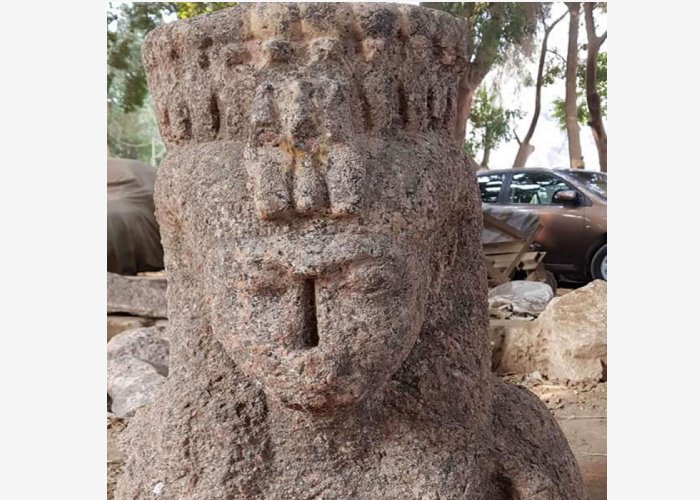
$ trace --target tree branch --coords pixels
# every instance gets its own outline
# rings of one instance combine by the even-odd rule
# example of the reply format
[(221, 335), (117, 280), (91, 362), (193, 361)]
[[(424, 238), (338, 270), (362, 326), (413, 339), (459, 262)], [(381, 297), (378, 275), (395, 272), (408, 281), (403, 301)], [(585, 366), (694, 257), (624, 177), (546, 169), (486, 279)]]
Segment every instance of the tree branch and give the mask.
[(563, 63), (566, 63), (566, 59), (560, 54), (555, 50), (551, 49), (547, 49), (547, 52), (552, 54), (556, 56), (561, 59)]
[[(545, 23), (545, 33), (549, 34), (554, 27), (565, 17), (569, 13), (567, 9), (559, 18), (558, 18), (550, 25), (547, 27)], [(606, 34), (607, 36), (607, 31)]]

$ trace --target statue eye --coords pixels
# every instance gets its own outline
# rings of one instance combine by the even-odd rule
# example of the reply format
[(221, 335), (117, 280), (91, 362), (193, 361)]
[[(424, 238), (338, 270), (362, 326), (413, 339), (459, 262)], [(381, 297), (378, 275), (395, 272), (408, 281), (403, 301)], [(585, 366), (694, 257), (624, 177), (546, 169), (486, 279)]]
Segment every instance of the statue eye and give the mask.
[(270, 297), (275, 297), (283, 295), (288, 289), (286, 285), (278, 280), (279, 281), (274, 282), (258, 283), (255, 288), (254, 292), (258, 295)]
[(256, 275), (254, 276), (249, 276), (240, 282), (238, 289), (248, 295), (253, 296), (270, 298), (279, 297), (285, 294), (288, 289), (287, 283), (278, 277), (272, 276)]
[(362, 290), (366, 293), (373, 293), (387, 288), (389, 284), (387, 277), (382, 274), (376, 273), (372, 273), (365, 279), (362, 285)]
[(289, 283), (284, 278), (286, 273), (284, 268), (278, 265), (264, 264), (252, 264), (240, 277), (237, 283), (237, 289), (251, 296), (258, 296), (273, 297), (280, 296), (287, 292), (289, 288)]
[(392, 273), (387, 270), (381, 269), (378, 269), (358, 274), (352, 278), (353, 284), (352, 288), (357, 294), (371, 298), (377, 298), (385, 295), (395, 290), (397, 286), (397, 281)]

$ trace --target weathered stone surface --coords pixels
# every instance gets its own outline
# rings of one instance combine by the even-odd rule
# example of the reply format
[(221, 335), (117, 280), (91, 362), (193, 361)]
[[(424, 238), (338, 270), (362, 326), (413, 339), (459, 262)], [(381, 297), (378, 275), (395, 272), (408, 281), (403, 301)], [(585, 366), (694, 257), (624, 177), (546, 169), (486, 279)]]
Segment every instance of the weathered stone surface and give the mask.
[(107, 315), (107, 342), (115, 336), (124, 331), (151, 326), (155, 324), (155, 320), (150, 318), (146, 318), (134, 316)]
[(156, 204), (169, 282), (171, 371), (154, 402), (138, 411), (125, 434), (126, 466), (117, 491), (118, 499), (349, 499), (585, 499), (581, 478), (566, 441), (546, 407), (527, 391), (498, 382), (490, 370), (486, 276), (481, 255), (481, 209), (474, 173), (452, 134), (455, 129), (456, 89), (465, 64), (463, 23), (439, 11), (387, 4), (248, 4), (159, 28), (149, 35), (143, 49), (145, 65), (168, 155), (157, 173)]
[(167, 301), (166, 297), (167, 279), (158, 277), (124, 276), (107, 272), (108, 302), (107, 313), (124, 313), (153, 318), (167, 318)]
[(538, 371), (551, 379), (578, 381), (588, 379), (600, 380), (605, 376), (607, 361), (607, 283), (602, 280), (596, 280), (584, 287), (552, 300), (542, 314), (536, 319), (525, 326), (506, 329), (500, 347), (500, 359), (497, 370), (502, 373), (527, 373)]
[(124, 332), (110, 341), (107, 346), (108, 378), (107, 388), (108, 394), (111, 399), (111, 411), (118, 417), (125, 417), (132, 416), (137, 409), (151, 402), (156, 392), (164, 381), (168, 373), (169, 342), (165, 335), (165, 327), (151, 327), (137, 329)]

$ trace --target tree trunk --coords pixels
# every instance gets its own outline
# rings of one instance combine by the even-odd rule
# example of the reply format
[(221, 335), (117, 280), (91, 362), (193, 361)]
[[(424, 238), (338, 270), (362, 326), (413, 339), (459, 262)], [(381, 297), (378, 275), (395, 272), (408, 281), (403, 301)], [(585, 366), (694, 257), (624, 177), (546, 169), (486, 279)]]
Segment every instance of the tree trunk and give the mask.
[(523, 141), (520, 144), (513, 164), (513, 168), (524, 168), (530, 155), (534, 152), (535, 148), (531, 145)]
[(460, 146), (464, 143), (466, 132), (466, 125), (470, 115), (476, 91), (479, 86), (488, 72), (488, 68), (485, 69), (475, 64), (466, 69), (459, 83), (457, 94), (457, 116), (455, 125), (454, 138)]
[(588, 123), (591, 128), (596, 144), (598, 151), (600, 168), (602, 172), (607, 172), (607, 134), (603, 123), (600, 96), (597, 91), (597, 60), (600, 47), (607, 37), (607, 31), (600, 37), (596, 36), (593, 14), (595, 3), (587, 2), (584, 6), (585, 21), (588, 43), (586, 69), (586, 97), (590, 117)]
[(543, 19), (543, 24), (545, 28), (540, 57), (536, 85), (536, 90), (535, 107), (533, 117), (530, 126), (526, 135), (520, 143), (519, 148), (514, 161), (513, 168), (521, 168), (525, 167), (529, 157), (535, 149), (530, 143), (534, 133), (537, 124), (541, 109), (541, 91), (543, 84), (544, 63), (545, 65), (548, 38), (553, 28), (568, 14), (566, 12), (549, 26), (546, 26)]
[(490, 157), (490, 148), (486, 147), (484, 150), (482, 159), (481, 166), (484, 169), (489, 169), (488, 164)]
[(474, 86), (469, 80), (468, 70), (467, 72), (466, 70), (459, 84), (457, 99), (457, 115), (454, 136), (456, 141), (460, 144), (464, 143), (466, 132), (466, 123), (470, 115), (473, 101), (477, 86)]
[(570, 19), (566, 70), (565, 74), (566, 82), (565, 107), (566, 121), (570, 161), (570, 168), (584, 168), (584, 164), (580, 139), (580, 128), (578, 122), (577, 112), (576, 75), (578, 63), (578, 35), (580, 16), (580, 2), (567, 2)]

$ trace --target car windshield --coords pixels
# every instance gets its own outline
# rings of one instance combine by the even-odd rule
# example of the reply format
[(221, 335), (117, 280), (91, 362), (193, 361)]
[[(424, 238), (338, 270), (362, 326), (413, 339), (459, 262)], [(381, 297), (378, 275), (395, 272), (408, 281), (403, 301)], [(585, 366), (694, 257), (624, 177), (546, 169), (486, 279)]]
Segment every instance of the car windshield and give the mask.
[(607, 174), (605, 173), (586, 171), (570, 171), (566, 173), (571, 177), (586, 185), (590, 189), (599, 194), (602, 198), (607, 200)]

